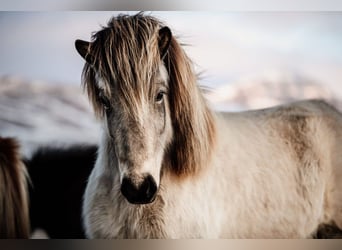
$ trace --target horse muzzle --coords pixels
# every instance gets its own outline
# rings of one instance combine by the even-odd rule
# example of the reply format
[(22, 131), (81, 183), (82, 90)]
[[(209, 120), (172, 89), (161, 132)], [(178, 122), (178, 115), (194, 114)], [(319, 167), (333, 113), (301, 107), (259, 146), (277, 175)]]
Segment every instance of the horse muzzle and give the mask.
[(147, 175), (140, 184), (137, 184), (133, 182), (131, 178), (124, 177), (121, 184), (121, 192), (122, 194), (128, 201), (129, 202), (133, 204), (145, 204), (152, 203), (155, 199), (157, 192), (157, 185), (154, 179), (151, 175)]

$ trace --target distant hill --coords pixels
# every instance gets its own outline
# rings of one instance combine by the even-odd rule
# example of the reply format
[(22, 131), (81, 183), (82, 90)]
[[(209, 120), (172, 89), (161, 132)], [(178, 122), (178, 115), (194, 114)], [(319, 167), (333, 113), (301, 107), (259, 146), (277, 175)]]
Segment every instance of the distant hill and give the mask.
[(40, 145), (65, 145), (75, 143), (97, 143), (99, 135), (99, 125), (95, 120), (87, 99), (80, 86), (57, 84), (49, 84), (42, 82), (27, 82), (18, 78), (8, 77), (2, 77), (0, 80), (0, 136), (9, 136), (16, 137), (22, 145), (23, 154), (27, 155)]
[(329, 88), (310, 79), (296, 75), (290, 74), (288, 75), (278, 75), (272, 78), (262, 78), (246, 80), (241, 82), (224, 85), (208, 92), (206, 96), (214, 108), (221, 110), (238, 111), (252, 109), (258, 109), (305, 99), (323, 99), (333, 105), (340, 110), (342, 110), (342, 98), (336, 93), (332, 92)]

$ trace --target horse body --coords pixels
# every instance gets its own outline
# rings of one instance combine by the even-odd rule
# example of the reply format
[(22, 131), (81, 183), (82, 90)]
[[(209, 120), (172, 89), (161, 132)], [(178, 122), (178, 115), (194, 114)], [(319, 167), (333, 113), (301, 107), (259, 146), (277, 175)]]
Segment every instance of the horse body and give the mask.
[(97, 149), (97, 145), (73, 145), (68, 147), (48, 146), (40, 147), (28, 158), (24, 160), (30, 180), (30, 184), (27, 191), (29, 195), (29, 212), (31, 233), (39, 229), (44, 231), (49, 238), (70, 239), (81, 238), (85, 238), (81, 216), (83, 196), (87, 181), (95, 162)]
[(263, 110), (238, 113), (222, 113), (216, 115), (216, 122), (219, 133), (215, 151), (210, 166), (197, 176), (178, 181), (174, 176), (165, 174), (161, 181), (162, 185), (155, 203), (139, 206), (129, 204), (120, 192), (119, 173), (106, 168), (107, 153), (105, 147), (100, 150), (100, 155), (90, 179), (85, 202), (86, 228), (90, 237), (127, 238), (279, 238), (298, 238), (309, 237), (314, 234), (319, 224), (335, 222), (340, 228), (341, 222), (338, 218), (338, 210), (332, 209), (341, 197), (336, 179), (341, 173), (341, 165), (334, 165), (341, 161), (340, 156), (336, 153), (341, 142), (342, 129), (341, 116), (337, 111), (322, 101), (307, 101)]
[(76, 40), (76, 48), (86, 62), (83, 74), (83, 82), (97, 115), (103, 121), (103, 134), (95, 167), (89, 179), (84, 198), (83, 215), (86, 234), (93, 238), (286, 238), (311, 237), (321, 224), (335, 223), (337, 227), (342, 228), (341, 184), (342, 162), (338, 149), (342, 138), (342, 117), (340, 113), (324, 102), (315, 100), (295, 103), (263, 110), (234, 113), (215, 113), (209, 109), (199, 87), (190, 61), (170, 30), (157, 20), (140, 13), (134, 16), (121, 16), (112, 19), (104, 29), (94, 34), (92, 43)]
[[(331, 179), (334, 168), (330, 153), (337, 149), (335, 137), (337, 130), (341, 137), (341, 115), (323, 102), (317, 101), (306, 101), (264, 110), (247, 112), (227, 115), (224, 124), (220, 129), (222, 136), (222, 151), (218, 158), (222, 160), (223, 169), (227, 170), (220, 174), (227, 178), (226, 201), (226, 211), (229, 219), (225, 227), (231, 230), (226, 232), (225, 237), (254, 238), (298, 238), (309, 237), (316, 231), (319, 224), (331, 222), (333, 218), (327, 208), (330, 198), (329, 185), (337, 182)], [(341, 169), (340, 165), (335, 167), (335, 171)], [(338, 194), (333, 199), (339, 199)]]

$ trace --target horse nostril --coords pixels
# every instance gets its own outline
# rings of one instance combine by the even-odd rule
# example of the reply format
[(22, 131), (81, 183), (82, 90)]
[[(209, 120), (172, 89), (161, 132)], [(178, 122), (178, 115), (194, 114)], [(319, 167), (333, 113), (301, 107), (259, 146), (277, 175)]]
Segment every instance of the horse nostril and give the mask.
[(152, 176), (150, 175), (148, 175), (143, 182), (141, 186), (142, 193), (143, 192), (144, 192), (147, 198), (151, 200), (155, 195), (157, 190), (157, 186)]
[(138, 186), (133, 183), (130, 178), (124, 177), (122, 181), (121, 188), (121, 192), (126, 198), (130, 203), (137, 204), (145, 204), (153, 202), (155, 198), (155, 196), (157, 192), (157, 187), (156, 183), (151, 175), (147, 175), (149, 176), (146, 176), (142, 183)]
[(124, 196), (128, 199), (130, 199), (127, 197), (135, 197), (138, 192), (138, 190), (136, 186), (131, 182), (131, 180), (125, 177), (124, 176), (121, 186), (121, 191)]

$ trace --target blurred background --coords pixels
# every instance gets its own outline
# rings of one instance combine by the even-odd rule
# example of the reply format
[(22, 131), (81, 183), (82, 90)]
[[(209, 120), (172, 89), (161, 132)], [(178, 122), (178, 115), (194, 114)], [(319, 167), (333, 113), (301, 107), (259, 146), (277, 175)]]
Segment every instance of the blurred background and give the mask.
[[(257, 109), (301, 99), (324, 98), (342, 111), (342, 12), (187, 12), (164, 12), (152, 11), (147, 13), (163, 20), (182, 43), (188, 44), (184, 48), (195, 64), (196, 70), (201, 73), (200, 84), (210, 89), (206, 96), (213, 109), (235, 112), (250, 109)], [(17, 138), (23, 146), (21, 151), (27, 156), (40, 145), (65, 145), (77, 143), (98, 143), (100, 126), (96, 121), (87, 99), (80, 86), (83, 61), (74, 48), (74, 39), (90, 40), (91, 33), (100, 29), (111, 17), (119, 12), (0, 12), (1, 45), (0, 50), (0, 136), (12, 136)], [(137, 12), (120, 12), (132, 14)]]

